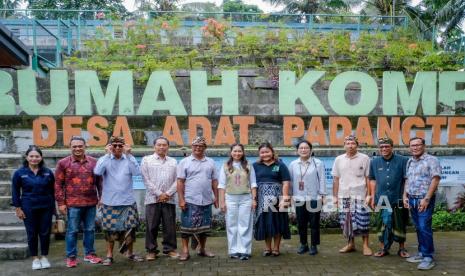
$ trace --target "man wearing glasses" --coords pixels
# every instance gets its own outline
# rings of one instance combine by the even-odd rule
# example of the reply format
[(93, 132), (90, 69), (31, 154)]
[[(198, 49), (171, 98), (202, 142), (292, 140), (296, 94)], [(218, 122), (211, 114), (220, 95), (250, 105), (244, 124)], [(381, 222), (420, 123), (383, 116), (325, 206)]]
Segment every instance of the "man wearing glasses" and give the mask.
[(177, 189), (179, 201), (179, 205), (182, 211), (181, 215), (182, 251), (179, 259), (184, 262), (190, 258), (188, 244), (189, 236), (199, 244), (197, 254), (202, 257), (215, 257), (213, 253), (206, 251), (205, 247), (208, 234), (211, 228), (212, 210), (212, 204), (218, 209), (218, 176), (214, 162), (212, 159), (205, 156), (206, 144), (205, 138), (201, 137), (196, 137), (192, 143), (192, 154), (181, 161), (177, 168)]
[(132, 177), (140, 174), (140, 168), (135, 158), (131, 153), (131, 146), (125, 143), (124, 138), (112, 136), (110, 140), (110, 144), (105, 148), (106, 154), (99, 159), (95, 168), (94, 173), (103, 177), (102, 206), (102, 227), (105, 232), (105, 238), (107, 242), (107, 249), (106, 258), (103, 262), (104, 266), (113, 264), (113, 250), (115, 241), (119, 241), (120, 245), (120, 253), (126, 253), (127, 258), (134, 261), (144, 261), (142, 257), (138, 256), (133, 253), (133, 244), (135, 241), (135, 230), (139, 223), (137, 208), (133, 192), (133, 184)]
[(441, 167), (438, 159), (434, 156), (430, 155), (425, 152), (425, 139), (418, 137), (412, 137), (409, 142), (409, 146), (412, 156), (407, 163), (407, 178), (406, 185), (403, 197), (404, 203), (404, 207), (410, 208), (411, 216), (416, 228), (418, 243), (418, 254), (407, 259), (408, 262), (420, 264), (416, 267), (420, 270), (427, 270), (432, 269), (435, 265), (433, 258), (434, 250), (432, 226), (432, 218), (435, 202), (435, 193), (439, 184), (441, 172)]
[(403, 207), (402, 199), (404, 186), (406, 175), (406, 166), (407, 158), (397, 154), (393, 153), (393, 140), (387, 137), (383, 137), (378, 140), (379, 150), (380, 156), (374, 158), (370, 163), (370, 170), (369, 174), (371, 194), (375, 195), (374, 200), (371, 201), (371, 207), (377, 211), (378, 237), (380, 244), (380, 249), (373, 255), (376, 257), (383, 257), (389, 254), (389, 250), (394, 240), (399, 243), (399, 249), (397, 253), (400, 257), (405, 258), (410, 257), (405, 248), (406, 232), (406, 225), (408, 221), (408, 209)]

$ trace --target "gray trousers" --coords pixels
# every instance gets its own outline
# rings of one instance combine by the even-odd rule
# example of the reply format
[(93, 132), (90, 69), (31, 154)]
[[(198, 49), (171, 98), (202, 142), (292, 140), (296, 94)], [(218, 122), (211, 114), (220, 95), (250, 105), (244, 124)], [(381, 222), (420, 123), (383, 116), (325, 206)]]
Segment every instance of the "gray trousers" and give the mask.
[(145, 243), (147, 251), (153, 253), (158, 253), (157, 246), (158, 248), (157, 239), (158, 233), (161, 223), (162, 227), (163, 239), (162, 243), (163, 247), (163, 253), (168, 253), (168, 252), (176, 250), (177, 246), (176, 237), (176, 220), (175, 205), (167, 203), (155, 203), (146, 205), (146, 239)]

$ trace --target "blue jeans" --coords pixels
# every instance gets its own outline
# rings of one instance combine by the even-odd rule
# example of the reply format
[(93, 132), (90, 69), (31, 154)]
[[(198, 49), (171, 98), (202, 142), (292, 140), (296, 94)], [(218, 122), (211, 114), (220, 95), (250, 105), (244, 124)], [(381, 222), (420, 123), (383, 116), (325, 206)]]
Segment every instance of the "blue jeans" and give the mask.
[(418, 244), (418, 252), (422, 254), (423, 257), (433, 257), (434, 251), (433, 235), (432, 226), (432, 215), (434, 210), (435, 202), (435, 197), (433, 196), (430, 200), (428, 207), (423, 212), (419, 212), (418, 209), (420, 202), (423, 199), (417, 198), (413, 198), (409, 197), (409, 205), (413, 222), (414, 222), (417, 234)]
[(87, 255), (95, 253), (94, 243), (96, 208), (95, 206), (90, 206), (86, 207), (68, 207), (68, 217), (66, 237), (66, 257), (77, 257), (77, 238), (81, 222), (83, 223), (83, 229), (84, 235), (83, 240), (83, 244), (85, 251), (85, 255)]

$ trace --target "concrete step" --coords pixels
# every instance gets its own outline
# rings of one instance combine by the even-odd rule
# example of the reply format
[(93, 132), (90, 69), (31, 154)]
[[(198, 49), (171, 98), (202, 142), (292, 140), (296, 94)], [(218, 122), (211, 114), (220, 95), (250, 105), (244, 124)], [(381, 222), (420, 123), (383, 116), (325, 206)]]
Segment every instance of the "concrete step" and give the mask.
[(14, 173), (17, 168), (10, 168), (6, 169), (0, 169), (0, 180), (6, 181), (11, 180), (12, 177)]
[(10, 211), (2, 210), (4, 211), (0, 211), (0, 226), (19, 226), (24, 225), (23, 221), (19, 219), (16, 215), (14, 211)]
[(0, 196), (0, 210), (11, 210), (12, 208), (11, 204), (12, 202), (11, 196)]
[(26, 231), (24, 226), (0, 226), (0, 241), (1, 241), (5, 243), (16, 243), (27, 242), (27, 236)]
[(9, 168), (18, 168), (22, 165), (23, 159), (23, 157), (19, 154), (0, 154), (0, 169)]
[(11, 260), (24, 259), (28, 257), (28, 248), (27, 243), (0, 243), (0, 260)]
[(0, 180), (0, 196), (11, 196), (11, 181), (6, 181)]

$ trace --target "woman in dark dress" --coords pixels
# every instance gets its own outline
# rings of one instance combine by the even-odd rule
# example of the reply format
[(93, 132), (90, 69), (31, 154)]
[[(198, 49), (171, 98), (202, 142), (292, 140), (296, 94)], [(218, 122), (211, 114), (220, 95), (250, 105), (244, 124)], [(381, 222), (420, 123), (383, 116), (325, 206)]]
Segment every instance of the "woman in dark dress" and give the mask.
[[(265, 240), (265, 249), (262, 256), (280, 256), (280, 246), (281, 238), (290, 239), (289, 221), (287, 208), (290, 202), (289, 192), (290, 180), (290, 174), (285, 164), (278, 160), (275, 155), (274, 149), (270, 143), (264, 143), (259, 146), (259, 160), (253, 166), (256, 173), (256, 178), (258, 187), (257, 192), (258, 196), (257, 200), (256, 217), (254, 231), (254, 236), (256, 240)], [(272, 240), (275, 242), (272, 249)]]
[[(24, 162), (22, 167), (15, 171), (12, 180), (12, 201), (15, 208), (17, 217), (23, 220), (26, 228), (29, 251), (33, 259), (32, 268), (33, 270), (49, 268), (50, 264), (46, 257), (48, 254), (49, 248), (51, 227), (55, 204), (54, 195), (54, 176), (51, 170), (45, 167), (41, 150), (35, 146), (30, 146), (26, 152)], [(39, 259), (38, 248), (39, 239), (40, 245), (41, 256)]]

